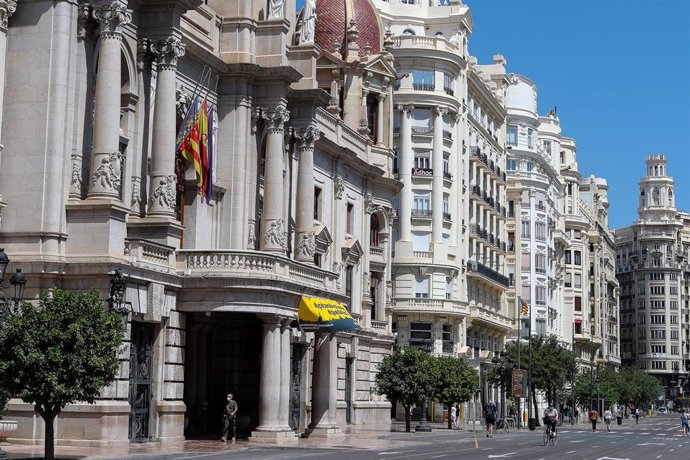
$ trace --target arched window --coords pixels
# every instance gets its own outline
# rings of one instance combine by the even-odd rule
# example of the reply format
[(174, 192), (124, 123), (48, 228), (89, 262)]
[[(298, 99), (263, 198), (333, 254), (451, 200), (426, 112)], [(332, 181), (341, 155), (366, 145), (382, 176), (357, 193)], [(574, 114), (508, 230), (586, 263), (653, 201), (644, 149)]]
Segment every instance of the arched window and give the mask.
[(372, 214), (370, 220), (370, 246), (379, 247), (379, 238), (380, 226), (379, 219), (377, 214)]
[(660, 190), (657, 186), (652, 189), (652, 203), (655, 207), (660, 205)]
[(406, 28), (402, 33), (402, 35), (416, 35), (414, 31), (410, 28)]

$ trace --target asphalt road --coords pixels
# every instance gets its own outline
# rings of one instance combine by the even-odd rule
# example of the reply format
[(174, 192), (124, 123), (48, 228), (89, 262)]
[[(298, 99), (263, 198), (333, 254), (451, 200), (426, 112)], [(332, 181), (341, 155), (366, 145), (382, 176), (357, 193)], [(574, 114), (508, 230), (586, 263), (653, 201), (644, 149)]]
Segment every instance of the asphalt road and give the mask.
[[(522, 432), (496, 435), (489, 439), (478, 433), (476, 448), (473, 433), (443, 430), (439, 430), (429, 433), (389, 433), (374, 440), (363, 438), (362, 445), (356, 448), (349, 446), (333, 446), (329, 448), (293, 448), (249, 447), (226, 452), (167, 455), (171, 459), (218, 460), (222, 459), (263, 460), (316, 459), (339, 460), (411, 460), (444, 459), (482, 460), (497, 459), (524, 460), (658, 460), (690, 459), (690, 437), (683, 436), (680, 426), (679, 416), (669, 415), (644, 418), (638, 426), (631, 420), (625, 420), (622, 426), (613, 425), (613, 429), (610, 433), (600, 424), (596, 433), (582, 425), (576, 428), (565, 425), (560, 428), (557, 446), (543, 446), (541, 427), (533, 432)], [(386, 447), (386, 442), (392, 442), (395, 447)]]

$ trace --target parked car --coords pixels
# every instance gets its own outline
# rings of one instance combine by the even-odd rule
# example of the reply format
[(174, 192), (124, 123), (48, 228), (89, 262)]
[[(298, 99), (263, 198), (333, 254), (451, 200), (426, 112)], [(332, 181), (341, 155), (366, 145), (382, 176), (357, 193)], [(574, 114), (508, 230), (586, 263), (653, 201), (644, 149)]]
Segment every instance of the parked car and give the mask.
[(658, 408), (658, 414), (661, 415), (663, 414), (664, 415), (668, 413), (668, 411), (667, 407), (663, 406), (662, 406)]

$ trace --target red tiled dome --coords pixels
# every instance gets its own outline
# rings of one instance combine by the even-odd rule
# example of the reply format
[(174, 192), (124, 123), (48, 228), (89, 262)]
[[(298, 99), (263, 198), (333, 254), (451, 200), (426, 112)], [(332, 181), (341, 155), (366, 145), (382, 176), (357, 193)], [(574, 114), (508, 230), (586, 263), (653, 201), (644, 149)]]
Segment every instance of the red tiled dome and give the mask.
[(315, 27), (315, 42), (321, 49), (333, 51), (333, 44), (337, 42), (341, 45), (341, 53), (345, 51), (346, 45), (346, 31), (354, 13), (354, 18), (359, 35), (357, 41), (360, 57), (365, 54), (365, 45), (370, 44), (372, 55), (381, 53), (382, 35), (383, 37), (381, 22), (377, 11), (370, 0), (317, 0), (317, 13)]

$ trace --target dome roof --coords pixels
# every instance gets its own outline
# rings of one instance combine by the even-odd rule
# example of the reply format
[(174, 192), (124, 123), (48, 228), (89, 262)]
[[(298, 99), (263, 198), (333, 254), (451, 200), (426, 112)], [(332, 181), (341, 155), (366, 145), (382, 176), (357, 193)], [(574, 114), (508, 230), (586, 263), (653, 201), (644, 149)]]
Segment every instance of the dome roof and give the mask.
[(340, 52), (345, 54), (346, 46), (346, 32), (350, 25), (352, 18), (359, 34), (356, 42), (359, 47), (359, 55), (364, 57), (366, 44), (371, 45), (371, 54), (379, 54), (381, 51), (383, 35), (381, 21), (377, 11), (370, 0), (317, 0), (315, 31), (315, 43), (324, 50), (332, 51), (335, 42), (341, 45)]

